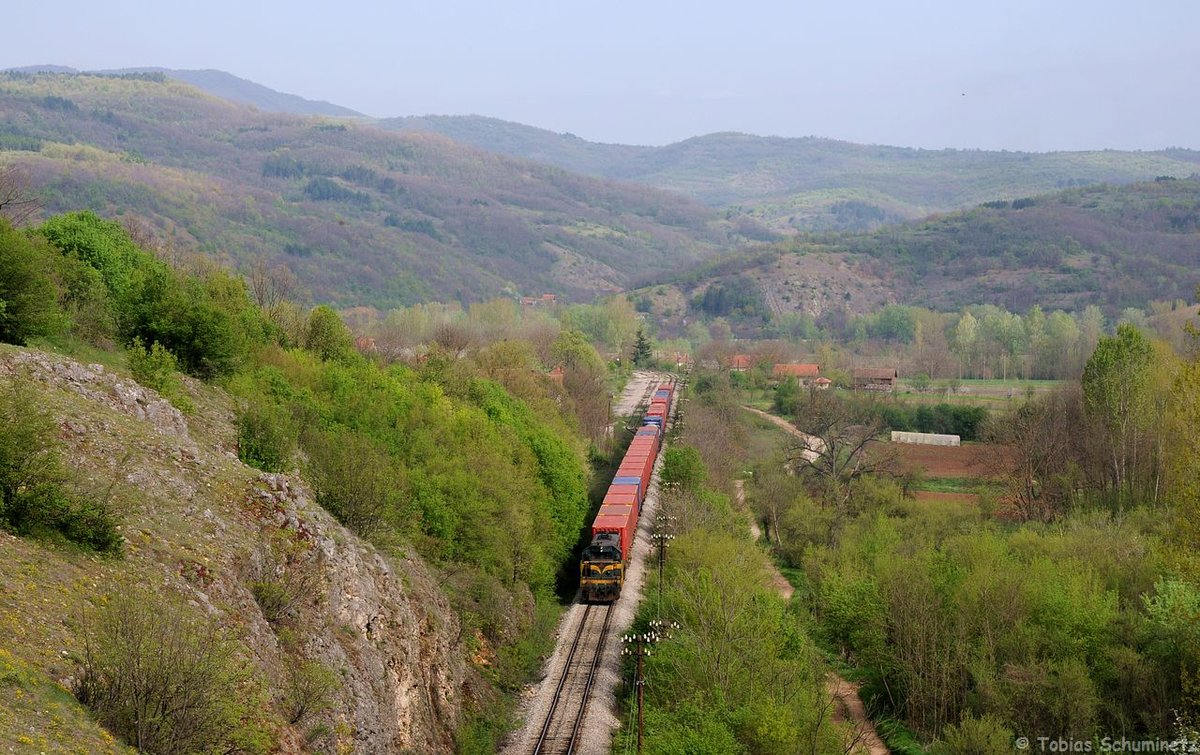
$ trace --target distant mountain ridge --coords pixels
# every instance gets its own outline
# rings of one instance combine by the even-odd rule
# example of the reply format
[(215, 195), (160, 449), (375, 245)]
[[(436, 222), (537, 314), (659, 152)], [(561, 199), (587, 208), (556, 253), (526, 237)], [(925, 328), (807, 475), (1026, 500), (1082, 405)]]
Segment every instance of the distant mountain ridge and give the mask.
[(297, 95), (281, 92), (223, 71), (212, 69), (172, 69), (160, 67), (141, 67), (92, 71), (86, 72), (66, 66), (50, 65), (37, 65), (6, 70), (18, 73), (55, 73), (68, 74), (91, 73), (101, 75), (160, 74), (192, 85), (212, 95), (238, 103), (253, 106), (266, 112), (345, 117), (364, 117), (362, 113), (332, 103), (307, 99)]
[(287, 267), (317, 299), (343, 306), (370, 305), (384, 308), (427, 300), (477, 301), (506, 293), (559, 293), (578, 300), (624, 289), (641, 279), (771, 235), (751, 220), (731, 219), (687, 198), (647, 187), (580, 176), (534, 162), (499, 156), (436, 135), (391, 133), (361, 121), (266, 113), (211, 96), (185, 83), (153, 73), (128, 75), (0, 73), (0, 154), (27, 167), (45, 191), (47, 212), (87, 209), (148, 225), (167, 245), (199, 249), (247, 268), (258, 262)]
[(1200, 170), (1200, 152), (1194, 150), (1061, 152), (1045, 153), (993, 152), (978, 150), (931, 150), (860, 144), (815, 137), (789, 138), (730, 133), (707, 134), (657, 148), (591, 143), (574, 136), (479, 116), (426, 116), (380, 120), (380, 126), (403, 131), (431, 131), (493, 152), (545, 162), (582, 174), (640, 183), (681, 193), (714, 207), (739, 206), (772, 227), (785, 231), (868, 230), (891, 223), (971, 207), (987, 201), (1022, 197), (1092, 183), (1128, 183), (1166, 176), (1185, 178)]
[[(388, 130), (437, 134), (487, 152), (534, 161), (591, 177), (632, 182), (682, 194), (714, 208), (727, 208), (751, 216), (776, 232), (863, 231), (1002, 199), (1008, 200), (1091, 183), (1129, 183), (1167, 176), (1184, 179), (1200, 170), (1200, 151), (1188, 150), (1025, 153), (972, 150), (934, 150), (859, 144), (818, 137), (766, 137), (732, 132), (703, 135), (660, 147), (591, 142), (573, 135), (483, 116), (432, 115), (371, 119), (349, 108), (283, 93), (222, 71), (155, 68), (148, 67), (96, 72), (110, 74), (158, 73), (192, 85), (212, 95), (272, 112), (364, 119)], [(46, 65), (12, 71), (78, 73), (69, 67)]]

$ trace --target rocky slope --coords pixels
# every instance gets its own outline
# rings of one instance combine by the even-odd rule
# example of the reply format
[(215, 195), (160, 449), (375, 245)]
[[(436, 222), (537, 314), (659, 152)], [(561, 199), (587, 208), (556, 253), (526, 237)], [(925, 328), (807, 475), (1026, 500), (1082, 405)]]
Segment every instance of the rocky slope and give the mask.
[[(328, 711), (294, 726), (279, 717), (276, 726), (282, 749), (289, 752), (448, 752), (474, 677), (460, 642), (458, 623), (429, 568), (415, 555), (387, 555), (356, 537), (318, 507), (300, 478), (259, 473), (236, 460), (231, 400), (216, 388), (189, 381), (186, 389), (197, 410), (187, 418), (155, 393), (120, 375), (119, 368), (83, 364), (44, 352), (1, 347), (0, 380), (25, 380), (57, 422), (73, 485), (105, 498), (121, 519), (126, 542), (123, 558), (103, 559), (71, 549), (0, 534), (0, 631), (5, 638), (0, 656), (0, 684), (13, 694), (0, 694), (0, 750), (19, 752), (114, 752), (123, 751), (62, 688), (71, 688), (81, 647), (80, 616), (104, 594), (129, 584), (180, 594), (191, 608), (231, 630), (247, 660), (278, 702), (289, 669), (303, 663), (319, 662), (339, 681)], [(298, 601), (267, 619), (255, 598), (254, 585), (265, 579), (294, 586)]]

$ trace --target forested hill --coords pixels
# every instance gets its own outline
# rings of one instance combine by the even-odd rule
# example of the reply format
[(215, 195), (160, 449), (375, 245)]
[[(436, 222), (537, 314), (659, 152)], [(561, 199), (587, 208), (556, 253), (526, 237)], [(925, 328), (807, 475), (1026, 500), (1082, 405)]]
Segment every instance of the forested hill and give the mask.
[(754, 280), (774, 313), (801, 312), (818, 317), (833, 309), (867, 312), (889, 301), (949, 310), (977, 304), (996, 304), (1020, 312), (1032, 305), (1076, 311), (1094, 303), (1113, 316), (1126, 307), (1144, 308), (1151, 301), (1192, 300), (1200, 280), (1200, 180), (1163, 179), (1124, 186), (1097, 185), (1012, 201), (997, 201), (968, 210), (869, 233), (803, 236), (769, 247), (760, 247), (703, 264), (677, 280), (685, 291), (700, 289), (717, 280)]
[[(428, 134), (396, 134), (355, 122), (265, 113), (217, 99), (158, 73), (116, 76), (0, 73), (0, 160), (25, 166), (43, 192), (47, 212), (81, 209), (140, 220), (166, 246), (198, 248), (246, 267), (257, 261), (287, 265), (318, 301), (387, 307), (427, 299), (483, 299), (507, 289), (528, 293), (553, 292), (583, 298), (622, 288), (640, 276), (660, 273), (746, 241), (723, 216), (690, 200), (653, 189), (572, 175), (556, 168), (487, 153)], [(736, 228), (755, 236), (754, 224), (743, 222)]]
[(380, 124), (398, 130), (434, 132), (494, 152), (537, 160), (589, 175), (626, 180), (683, 193), (712, 206), (741, 205), (780, 230), (867, 230), (900, 220), (918, 219), (932, 213), (968, 208), (986, 201), (1017, 198), (1069, 187), (1102, 182), (1125, 183), (1152, 179), (1161, 175), (1186, 177), (1200, 170), (1200, 152), (1187, 150), (1026, 153), (971, 150), (925, 150), (851, 143), (829, 139), (764, 137), (735, 133), (708, 134), (658, 148), (592, 143), (576, 137), (486, 117), (432, 117), (387, 119)]
[(357, 111), (325, 101), (311, 100), (292, 94), (281, 92), (223, 71), (208, 69), (171, 69), (159, 67), (145, 67), (86, 72), (66, 66), (44, 65), (8, 69), (18, 73), (60, 73), (69, 74), (92, 73), (104, 75), (155, 74), (187, 83), (215, 96), (242, 104), (251, 105), (266, 112), (287, 113), (300, 115), (363, 116)]

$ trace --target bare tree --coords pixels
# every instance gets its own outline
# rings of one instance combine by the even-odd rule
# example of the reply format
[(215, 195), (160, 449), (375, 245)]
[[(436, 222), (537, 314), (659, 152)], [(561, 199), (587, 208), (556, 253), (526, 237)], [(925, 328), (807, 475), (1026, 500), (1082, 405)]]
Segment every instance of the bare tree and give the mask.
[(31, 176), (27, 170), (18, 165), (0, 165), (0, 216), (6, 217), (13, 226), (21, 226), (36, 212), (41, 208), (41, 198), (33, 188)]
[(864, 415), (852, 404), (826, 392), (813, 391), (801, 410), (797, 425), (804, 435), (788, 449), (789, 465), (796, 473), (813, 481), (819, 489), (819, 497), (825, 506), (834, 509), (839, 520), (849, 512), (854, 482), (865, 475), (884, 474), (895, 476), (899, 471), (895, 452), (880, 441), (885, 429), (879, 418)]
[(1085, 452), (1078, 441), (1088, 435), (1077, 383), (1070, 388), (1047, 396), (1034, 398), (991, 422), (985, 432), (987, 440), (1005, 447), (1005, 452), (988, 454), (980, 459), (989, 476), (1001, 481), (1006, 501), (1010, 501), (1023, 521), (1049, 521), (1065, 513), (1075, 490), (1080, 460)]
[(280, 306), (293, 295), (297, 287), (297, 279), (290, 269), (284, 266), (267, 267), (265, 260), (257, 259), (252, 267), (248, 279), (249, 288), (253, 300), (273, 322)]

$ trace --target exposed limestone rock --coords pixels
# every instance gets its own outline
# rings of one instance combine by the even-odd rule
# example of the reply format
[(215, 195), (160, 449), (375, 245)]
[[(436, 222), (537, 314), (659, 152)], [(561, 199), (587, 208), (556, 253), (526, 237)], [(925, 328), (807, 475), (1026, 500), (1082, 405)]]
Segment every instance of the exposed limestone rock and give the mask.
[[(75, 483), (110, 497), (128, 544), (124, 558), (115, 562), (78, 561), (14, 538), (25, 558), (42, 560), (36, 574), (76, 574), (71, 588), (63, 587), (61, 615), (48, 609), (38, 595), (49, 588), (29, 580), (29, 609), (14, 609), (10, 625), (38, 628), (41, 636), (21, 635), (19, 652), (60, 683), (69, 684), (74, 668), (62, 662), (63, 647), (76, 651), (81, 641), (71, 628), (73, 611), (110, 581), (130, 580), (179, 592), (194, 609), (209, 615), (233, 632), (279, 701), (290, 669), (304, 662), (320, 662), (341, 682), (331, 710), (281, 732), (284, 752), (432, 753), (453, 751), (453, 734), (461, 720), (461, 701), (470, 682), (458, 621), (431, 571), (416, 555), (388, 556), (348, 531), (315, 503), (312, 493), (299, 477), (262, 473), (242, 465), (230, 451), (230, 399), (208, 387), (194, 418), (188, 419), (156, 393), (97, 365), (83, 365), (55, 355), (6, 347), (0, 351), (0, 377), (33, 380), (39, 398), (57, 422)], [(255, 585), (268, 580), (285, 586), (295, 600), (277, 615), (266, 617), (255, 597)], [(308, 727), (322, 722), (330, 733), (314, 746), (304, 742)]]

